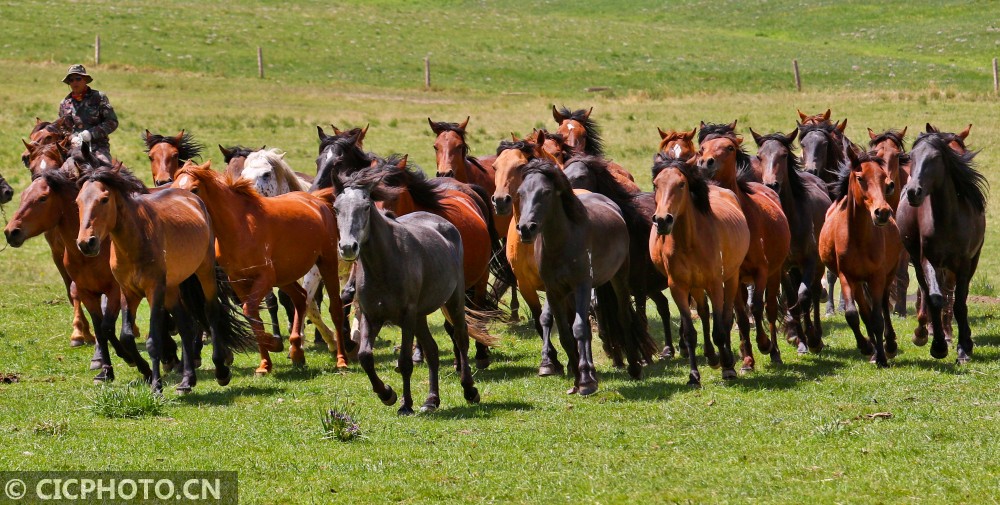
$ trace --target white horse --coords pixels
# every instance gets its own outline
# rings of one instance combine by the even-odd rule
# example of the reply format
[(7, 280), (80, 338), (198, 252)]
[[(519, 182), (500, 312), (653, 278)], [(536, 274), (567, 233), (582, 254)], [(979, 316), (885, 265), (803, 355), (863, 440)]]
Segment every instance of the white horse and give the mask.
[[(256, 151), (247, 156), (241, 178), (253, 181), (256, 191), (267, 198), (295, 191), (307, 191), (312, 182), (294, 171), (284, 160), (285, 153), (276, 148), (269, 148)], [(321, 313), (315, 299), (321, 285), (321, 279), (318, 268), (314, 266), (301, 281), (307, 293), (307, 317), (315, 325), (331, 352), (336, 352), (335, 335), (322, 319)], [(350, 267), (341, 262), (340, 273), (342, 282), (347, 280)], [(331, 297), (330, 303), (336, 303), (340, 300), (339, 293)]]

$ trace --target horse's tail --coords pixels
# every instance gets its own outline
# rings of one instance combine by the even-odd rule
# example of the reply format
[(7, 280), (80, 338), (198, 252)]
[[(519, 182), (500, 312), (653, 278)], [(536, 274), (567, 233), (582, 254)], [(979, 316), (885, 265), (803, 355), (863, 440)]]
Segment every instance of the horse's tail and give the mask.
[(598, 324), (602, 331), (598, 333), (611, 357), (615, 362), (621, 362), (623, 353), (626, 349), (633, 348), (637, 350), (640, 359), (647, 363), (652, 363), (652, 357), (658, 352), (656, 343), (648, 332), (648, 328), (633, 307), (630, 297), (626, 297), (627, 303), (625, 320), (621, 317), (617, 294), (612, 283), (608, 282), (596, 288)]
[(181, 283), (179, 288), (181, 301), (192, 317), (205, 329), (211, 328), (213, 318), (218, 322), (214, 345), (221, 345), (229, 349), (243, 352), (257, 349), (257, 341), (252, 329), (242, 311), (235, 302), (236, 297), (231, 288), (227, 276), (220, 266), (215, 265), (215, 274), (216, 294), (212, 304), (207, 301), (200, 281), (197, 276), (193, 275)]
[(499, 319), (502, 315), (501, 311), (497, 310), (479, 310), (466, 307), (465, 312), (466, 321), (469, 335), (472, 339), (481, 344), (492, 347), (498, 343), (499, 339), (491, 334), (488, 329), (487, 325), (489, 321)]
[(489, 264), (489, 271), (494, 278), (488, 298), (495, 302), (495, 306), (499, 307), (500, 300), (507, 289), (516, 284), (512, 268), (507, 259), (502, 239), (495, 227), (495, 213), (493, 208), (490, 204), (490, 197), (485, 189), (478, 185), (470, 184), (470, 188), (478, 195), (477, 203), (485, 218), (490, 238), (491, 250), (491, 258)]

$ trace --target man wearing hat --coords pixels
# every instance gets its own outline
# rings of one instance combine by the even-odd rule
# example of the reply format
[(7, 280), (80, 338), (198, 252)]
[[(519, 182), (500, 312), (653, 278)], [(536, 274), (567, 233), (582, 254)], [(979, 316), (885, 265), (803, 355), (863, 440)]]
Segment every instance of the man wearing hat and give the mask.
[(78, 145), (84, 142), (90, 142), (92, 152), (99, 158), (110, 164), (111, 160), (109, 141), (109, 135), (118, 128), (118, 119), (106, 95), (89, 87), (92, 77), (88, 75), (83, 65), (77, 64), (71, 66), (63, 80), (72, 89), (59, 106), (59, 116), (69, 118), (73, 123), (73, 144)]

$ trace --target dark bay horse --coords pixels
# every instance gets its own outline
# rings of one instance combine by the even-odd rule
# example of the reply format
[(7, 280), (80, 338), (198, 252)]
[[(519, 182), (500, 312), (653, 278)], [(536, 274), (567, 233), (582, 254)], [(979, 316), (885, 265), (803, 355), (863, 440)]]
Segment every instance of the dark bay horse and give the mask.
[[(291, 361), (297, 366), (305, 363), (300, 330), (307, 310), (306, 293), (298, 282), (314, 265), (318, 267), (325, 285), (339, 293), (338, 262), (336, 244), (338, 233), (330, 201), (332, 194), (327, 190), (325, 199), (302, 191), (264, 198), (254, 190), (251, 181), (244, 179), (233, 180), (211, 170), (209, 161), (200, 166), (190, 162), (178, 171), (172, 187), (191, 191), (202, 200), (211, 218), (215, 232), (217, 261), (227, 274), (256, 335), (261, 361), (255, 373), (263, 376), (271, 372), (273, 366), (268, 352), (281, 350), (281, 343), (265, 333), (259, 314), (260, 301), (276, 287), (290, 297), (295, 309), (289, 340)], [(345, 335), (342, 309), (331, 303), (330, 310), (337, 334), (336, 342), (326, 342), (331, 350), (336, 349), (338, 367), (346, 367)], [(313, 322), (318, 326), (323, 325), (322, 319), (313, 313)], [(333, 333), (325, 328), (320, 332), (328, 338)]]
[[(964, 149), (964, 137), (953, 134), (935, 132), (918, 135), (910, 154), (911, 160), (910, 177), (904, 190), (905, 197), (899, 203), (898, 220), (901, 236), (915, 270), (921, 294), (921, 313), (930, 313), (933, 336), (930, 354), (939, 360), (947, 356), (948, 346), (943, 334), (942, 310), (946, 304), (945, 294), (949, 283), (955, 286), (953, 312), (959, 328), (957, 351), (959, 364), (967, 362), (973, 353), (973, 344), (968, 319), (967, 299), (970, 281), (976, 271), (984, 240), (986, 221), (986, 197), (988, 184), (985, 178), (973, 165), (974, 152), (959, 153), (949, 144), (958, 141)], [(926, 343), (925, 317), (921, 319), (918, 313), (918, 328), (913, 341), (919, 345)], [(928, 123), (928, 130), (934, 130)]]
[(161, 393), (160, 359), (167, 334), (167, 311), (171, 313), (183, 343), (183, 377), (176, 390), (181, 393), (188, 392), (197, 383), (194, 367), (196, 322), (211, 331), (216, 379), (220, 385), (227, 385), (231, 379), (232, 349), (245, 350), (255, 343), (250, 327), (230, 300), (231, 294), (221, 269), (217, 268), (211, 220), (201, 200), (187, 191), (171, 189), (150, 193), (140, 180), (119, 163), (114, 166), (95, 166), (83, 173), (77, 203), (80, 213), (80, 227), (75, 244), (86, 257), (98, 256), (107, 237), (111, 239), (110, 263), (112, 272), (122, 290), (123, 311), (122, 342), (133, 349), (135, 336), (132, 331), (139, 302), (146, 297), (150, 307), (150, 326), (147, 350), (152, 363), (149, 381), (154, 392)]
[[(590, 118), (593, 108), (586, 110), (580, 109), (572, 112), (566, 107), (558, 108), (553, 104), (552, 109), (553, 118), (559, 126), (556, 132), (561, 136), (571, 152), (575, 155), (587, 154), (592, 156), (605, 157), (604, 150), (604, 144), (598, 124)], [(634, 182), (634, 176), (624, 168), (615, 162), (610, 162), (610, 169), (617, 178)]]
[[(779, 196), (771, 189), (746, 178), (753, 173), (751, 158), (741, 147), (742, 138), (727, 130), (727, 133), (709, 133), (701, 139), (697, 159), (698, 168), (704, 177), (712, 179), (735, 194), (745, 215), (751, 237), (750, 247), (741, 269), (741, 281), (753, 285), (753, 294), (750, 305), (756, 326), (758, 350), (769, 353), (772, 363), (781, 364), (780, 351), (776, 341), (776, 322), (778, 310), (778, 297), (785, 261), (789, 253), (791, 239), (788, 223), (781, 206)], [(750, 327), (746, 307), (741, 301), (737, 303), (737, 322), (740, 328), (743, 357), (743, 370), (752, 370), (755, 365), (750, 340)], [(766, 333), (763, 325), (765, 309), (770, 331)], [(701, 127), (701, 132), (711, 131), (711, 128)]]
[(641, 378), (643, 364), (650, 362), (657, 349), (644, 324), (632, 305), (629, 283), (629, 241), (628, 230), (620, 209), (607, 196), (591, 193), (576, 195), (564, 173), (550, 160), (536, 158), (522, 167), (522, 183), (519, 188), (519, 215), (516, 227), (522, 243), (534, 243), (535, 257), (547, 295), (546, 309), (555, 322), (575, 382), (569, 393), (588, 395), (597, 391), (598, 385), (591, 347), (592, 336), (589, 315), (592, 289), (596, 288), (598, 320), (607, 348), (613, 356), (624, 354), (628, 361), (628, 374), (635, 379)]
[(317, 167), (317, 173), (308, 191), (312, 192), (321, 189), (334, 187), (333, 179), (339, 176), (348, 176), (354, 172), (373, 165), (376, 161), (376, 157), (363, 151), (362, 145), (367, 129), (356, 128), (344, 131), (335, 128), (335, 135), (328, 135), (321, 127), (317, 127), (319, 142), (319, 153), (316, 161)]
[(427, 325), (427, 315), (439, 309), (454, 329), (451, 334), (465, 399), (472, 404), (481, 400), (468, 363), (469, 336), (486, 345), (494, 343), (492, 338), (479, 323), (469, 324), (466, 318), (476, 319), (466, 307), (462, 236), (456, 227), (440, 216), (425, 212), (415, 212), (398, 218), (387, 216), (375, 206), (374, 201), (383, 198), (378, 182), (384, 174), (372, 169), (357, 171), (345, 181), (336, 176), (332, 181), (336, 190), (335, 206), (340, 237), (339, 249), (342, 260), (358, 263), (355, 275), (361, 339), (358, 356), (375, 392), (385, 405), (395, 405), (398, 395), (377, 376), (372, 345), (384, 324), (395, 324), (401, 328), (402, 338), (400, 350), (399, 369), (403, 379), (403, 402), (398, 411), (400, 415), (412, 414), (411, 378), (413, 366), (411, 355), (414, 336), (419, 342), (425, 355), (429, 371), (429, 393), (421, 410), (432, 411), (440, 406), (438, 348)]
[[(730, 333), (734, 318), (734, 305), (740, 295), (740, 269), (749, 248), (750, 235), (746, 220), (735, 195), (730, 191), (707, 183), (694, 166), (682, 160), (670, 159), (656, 162), (653, 168), (656, 208), (652, 218), (656, 225), (648, 236), (648, 252), (658, 270), (669, 278), (671, 293), (682, 318), (681, 333), (689, 349), (695, 349), (697, 337), (691, 317), (689, 301), (692, 297), (702, 306), (706, 297), (712, 301), (712, 338), (720, 351), (723, 379), (736, 378), (735, 361), (730, 342)], [(690, 371), (688, 385), (700, 385), (696, 354), (689, 351)], [(711, 330), (707, 314), (701, 314), (706, 334)]]
[(788, 134), (778, 133), (760, 135), (750, 129), (758, 149), (757, 157), (762, 174), (762, 183), (777, 193), (792, 237), (783, 284), (788, 305), (788, 313), (786, 317), (786, 329), (790, 341), (797, 346), (800, 353), (809, 351), (818, 352), (823, 348), (821, 322), (819, 310), (822, 287), (821, 283), (825, 269), (818, 252), (819, 235), (825, 220), (826, 211), (832, 203), (825, 184), (816, 176), (800, 170), (801, 164), (799, 157), (795, 155), (793, 143), (797, 135), (797, 129)]
[(142, 137), (146, 147), (146, 152), (151, 163), (151, 169), (155, 186), (161, 186), (169, 184), (173, 181), (175, 173), (186, 163), (201, 156), (204, 146), (195, 140), (192, 134), (182, 130), (174, 137), (152, 134), (147, 128)]
[(240, 177), (243, 170), (243, 166), (247, 156), (260, 149), (249, 148), (239, 145), (235, 145), (227, 148), (220, 144), (218, 146), (226, 164), (225, 173), (235, 179)]
[[(898, 230), (885, 195), (895, 191), (893, 182), (888, 180), (884, 160), (864, 152), (860, 156), (848, 151), (849, 162), (842, 170), (835, 192), (835, 201), (828, 211), (820, 237), (820, 256), (829, 269), (838, 273), (845, 305), (845, 317), (855, 336), (858, 349), (880, 367), (888, 366), (887, 359), (895, 357), (897, 350), (896, 335), (891, 323), (889, 300), (889, 288), (895, 276), (897, 258), (902, 247)], [(871, 340), (865, 338), (860, 331), (859, 314), (867, 329)]]

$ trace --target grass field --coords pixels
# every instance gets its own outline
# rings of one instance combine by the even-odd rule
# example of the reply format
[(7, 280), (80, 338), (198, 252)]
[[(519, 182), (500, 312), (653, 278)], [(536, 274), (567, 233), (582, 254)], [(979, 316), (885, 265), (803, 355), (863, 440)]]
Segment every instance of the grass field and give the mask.
[[(337, 374), (328, 354), (312, 347), (305, 370), (295, 370), (280, 356), (273, 376), (254, 379), (255, 356), (238, 356), (233, 384), (221, 389), (207, 364), (193, 395), (177, 398), (170, 388), (179, 377), (170, 374), (162, 415), (135, 420), (107, 419), (92, 410), (98, 394), (86, 369), (91, 350), (67, 348), (71, 312), (42, 238), (0, 253), (0, 374), (17, 374), (20, 382), (0, 385), (0, 469), (238, 469), (242, 502), (255, 503), (343, 502), (590, 503), (879, 502), (996, 503), (1000, 484), (997, 375), (1000, 370), (997, 233), (991, 227), (973, 291), (974, 362), (960, 368), (908, 343), (915, 319), (893, 319), (902, 343), (894, 368), (878, 371), (858, 357), (841, 315), (826, 319), (829, 353), (800, 357), (784, 345), (785, 367), (771, 367), (762, 359), (758, 371), (729, 384), (703, 367), (704, 388), (691, 391), (681, 361), (653, 364), (644, 381), (630, 381), (600, 356), (601, 393), (588, 399), (566, 396), (567, 378), (536, 378), (538, 342), (528, 324), (493, 327), (502, 340), (493, 366), (475, 375), (484, 403), (468, 407), (453, 373), (443, 376), (441, 411), (405, 419), (378, 402), (359, 366)], [(296, 170), (314, 171), (315, 125), (371, 125), (365, 147), (379, 153), (402, 152), (429, 170), (433, 166), (432, 136), (425, 119), (457, 121), (470, 114), (473, 153), (488, 154), (508, 134), (552, 125), (551, 104), (593, 108), (613, 156), (649, 190), (649, 161), (657, 143), (656, 130), (739, 119), (741, 133), (792, 129), (796, 107), (811, 113), (832, 107), (836, 118), (849, 117), (848, 136), (860, 142), (866, 130), (908, 126), (914, 134), (928, 121), (952, 131), (974, 123), (969, 142), (990, 182), (1000, 180), (995, 139), (1000, 138), (1000, 106), (990, 91), (989, 61), (1000, 45), (1000, 8), (988, 1), (950, 5), (945, 16), (933, 2), (832, 3), (690, 1), (669, 3), (492, 2), (265, 3), (179, 3), (172, 9), (132, 1), (71, 6), (49, 1), (0, 4), (0, 63), (5, 69), (0, 95), (0, 170), (20, 192), (29, 180), (17, 157), (35, 116), (50, 119), (67, 90), (59, 81), (69, 63), (91, 61), (93, 34), (103, 36), (102, 66), (91, 69), (96, 87), (108, 93), (122, 121), (111, 150), (146, 180), (151, 180), (139, 136), (143, 129), (172, 134), (185, 127), (210, 147), (205, 157), (221, 163), (215, 143), (282, 147)], [(321, 438), (319, 412), (340, 405), (359, 421), (364, 438), (346, 444)], [(392, 368), (398, 329), (386, 329), (376, 353), (380, 375), (398, 390), (401, 381)], [(422, 58), (432, 54), (434, 89), (422, 90)], [(264, 45), (268, 79), (257, 80), (253, 49)], [(802, 64), (805, 92), (793, 91), (790, 59)], [(414, 390), (418, 401), (426, 391), (426, 367), (419, 367)], [(138, 373), (118, 365), (119, 390)], [(611, 92), (586, 93), (587, 86), (611, 86)], [(991, 201), (987, 220), (994, 221), (999, 207)], [(434, 335), (446, 340), (435, 315)]]

